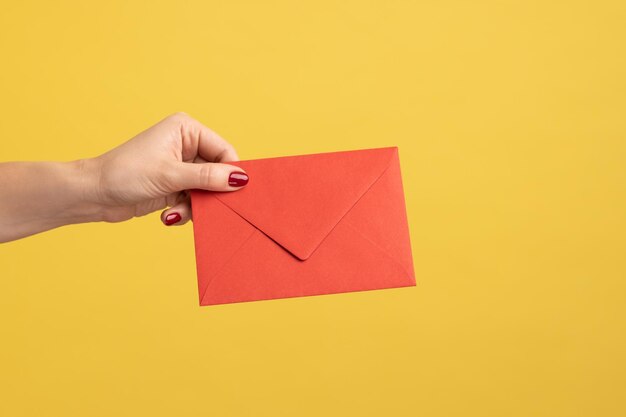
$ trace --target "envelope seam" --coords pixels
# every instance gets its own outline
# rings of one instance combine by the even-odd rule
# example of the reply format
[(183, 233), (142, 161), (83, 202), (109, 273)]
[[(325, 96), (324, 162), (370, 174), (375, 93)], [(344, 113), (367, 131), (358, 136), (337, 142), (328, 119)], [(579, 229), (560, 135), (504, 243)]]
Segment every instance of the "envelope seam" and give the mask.
[(355, 232), (361, 236), (361, 237), (369, 242), (377, 248), (388, 258), (392, 261), (398, 266), (406, 273), (409, 278), (411, 275), (404, 265), (403, 265), (398, 261), (394, 258), (384, 249), (377, 243), (361, 231), (356, 228), (348, 221), (346, 221), (346, 225)]
[(292, 256), (301, 261), (305, 261), (299, 258), (287, 248), (264, 231), (253, 223), (253, 222), (231, 207), (227, 204), (222, 201), (216, 196), (216, 200), (220, 202), (223, 206), (227, 208), (247, 223), (257, 231), (265, 236), (288, 253)]
[[(368, 187), (358, 199), (354, 201), (354, 202), (338, 220), (335, 224), (328, 232), (324, 237), (316, 246), (307, 258), (313, 255), (328, 237), (334, 230), (345, 218), (354, 208), (369, 192), (374, 186), (385, 174), (391, 166), (391, 161), (393, 158), (393, 154), (389, 160), (387, 166), (381, 173)], [(383, 252), (388, 256), (389, 256), (384, 250)]]
[(214, 281), (222, 272), (231, 261), (237, 253), (238, 251), (242, 249), (244, 245), (248, 242), (257, 231), (254, 227), (250, 234), (233, 252), (228, 258), (224, 264), (218, 270), (214, 275), (212, 279), (208, 282), (206, 287), (202, 294), (202, 296), (200, 299), (200, 303), (201, 305), (211, 285)]

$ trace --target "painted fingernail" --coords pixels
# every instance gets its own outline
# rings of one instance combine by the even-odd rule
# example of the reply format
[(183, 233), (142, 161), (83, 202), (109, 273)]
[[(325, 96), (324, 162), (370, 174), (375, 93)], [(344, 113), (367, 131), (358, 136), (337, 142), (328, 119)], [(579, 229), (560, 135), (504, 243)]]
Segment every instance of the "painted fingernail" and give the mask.
[(231, 186), (236, 187), (240, 187), (244, 186), (248, 183), (249, 179), (248, 175), (246, 173), (237, 171), (236, 172), (232, 172), (229, 176), (228, 184)]
[(165, 221), (164, 220), (165, 225), (170, 226), (180, 221), (181, 219), (181, 217), (179, 213), (171, 213), (166, 216)]

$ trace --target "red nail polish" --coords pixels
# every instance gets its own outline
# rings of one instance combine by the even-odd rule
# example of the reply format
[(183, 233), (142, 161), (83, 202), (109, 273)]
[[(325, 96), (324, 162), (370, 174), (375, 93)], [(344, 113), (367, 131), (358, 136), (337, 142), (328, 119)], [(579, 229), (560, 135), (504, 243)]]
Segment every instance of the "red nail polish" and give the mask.
[(237, 172), (232, 172), (229, 176), (228, 184), (231, 186), (236, 187), (241, 187), (247, 184), (249, 180), (249, 178), (247, 174), (243, 172), (235, 171)]
[(168, 226), (172, 225), (180, 221), (181, 219), (181, 217), (179, 213), (171, 213), (166, 216), (164, 223)]

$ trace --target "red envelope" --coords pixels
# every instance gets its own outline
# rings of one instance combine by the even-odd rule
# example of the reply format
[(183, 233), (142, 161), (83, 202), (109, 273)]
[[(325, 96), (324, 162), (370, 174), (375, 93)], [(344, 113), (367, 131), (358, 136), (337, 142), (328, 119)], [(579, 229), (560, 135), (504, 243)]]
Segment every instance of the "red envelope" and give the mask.
[(244, 169), (250, 177), (248, 185), (236, 192), (216, 192), (193, 190), (191, 194), (200, 305), (208, 305), (412, 286), (415, 280), (397, 147), (385, 148), (228, 162)]

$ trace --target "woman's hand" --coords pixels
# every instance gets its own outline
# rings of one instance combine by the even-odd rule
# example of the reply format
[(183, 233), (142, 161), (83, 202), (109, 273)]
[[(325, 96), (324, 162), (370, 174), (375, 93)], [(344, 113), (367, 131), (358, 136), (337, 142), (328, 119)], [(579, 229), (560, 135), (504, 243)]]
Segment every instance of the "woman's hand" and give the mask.
[(168, 210), (163, 211), (161, 218), (166, 225), (186, 223), (191, 217), (191, 208), (187, 190), (195, 188), (217, 191), (234, 191), (248, 183), (248, 177), (240, 168), (220, 162), (237, 161), (238, 157), (232, 145), (191, 117), (183, 113), (178, 113), (168, 117), (120, 146), (88, 162), (89, 170), (96, 171), (96, 182), (92, 198), (103, 207), (103, 220), (113, 222), (122, 221), (171, 206)]
[(67, 224), (96, 221), (118, 222), (170, 207), (162, 212), (161, 219), (165, 225), (183, 224), (192, 218), (188, 190), (195, 188), (217, 191), (236, 191), (247, 184), (249, 178), (241, 168), (223, 163), (239, 159), (233, 147), (211, 130), (184, 113), (175, 113), (118, 147), (96, 158), (67, 162), (10, 162), (0, 164), (0, 242), (12, 240)]

